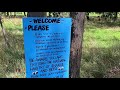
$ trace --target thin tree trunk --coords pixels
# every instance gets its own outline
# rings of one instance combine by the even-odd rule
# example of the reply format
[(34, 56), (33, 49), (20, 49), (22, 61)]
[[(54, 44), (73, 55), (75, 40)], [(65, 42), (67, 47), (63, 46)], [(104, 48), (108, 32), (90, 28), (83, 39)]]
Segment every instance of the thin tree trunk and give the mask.
[(46, 17), (47, 16), (47, 12), (28, 12), (27, 16), (30, 17)]
[(83, 38), (84, 26), (85, 12), (72, 12), (71, 11), (70, 16), (73, 20), (72, 31), (71, 35), (72, 33), (71, 37), (72, 35), (71, 42), (71, 46), (70, 61), (70, 78), (80, 78), (80, 66), (82, 51), (82, 44)]
[(16, 16), (16, 12), (14, 12), (14, 18)]
[(9, 16), (9, 12), (7, 12), (7, 18)]
[(3, 35), (5, 42), (6, 45), (9, 49), (10, 45), (8, 41), (8, 38), (6, 37), (6, 33), (2, 23), (2, 17), (0, 15), (0, 23), (2, 30)]
[(90, 12), (86, 12), (86, 16), (88, 21), (90, 20), (89, 13)]
[(26, 13), (24, 11), (24, 16), (26, 16)]
[(114, 19), (114, 21), (116, 21), (118, 17), (118, 12), (115, 12)]

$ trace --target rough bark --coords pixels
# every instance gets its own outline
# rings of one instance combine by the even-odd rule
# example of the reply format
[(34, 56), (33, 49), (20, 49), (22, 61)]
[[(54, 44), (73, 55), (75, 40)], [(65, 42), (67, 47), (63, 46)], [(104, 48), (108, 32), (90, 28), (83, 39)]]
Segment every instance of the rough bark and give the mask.
[(79, 78), (80, 76), (80, 66), (82, 51), (82, 43), (83, 39), (84, 25), (85, 12), (72, 12), (71, 11), (70, 16), (73, 20), (72, 30), (71, 37), (72, 35), (71, 42), (71, 46), (70, 61), (70, 78)]

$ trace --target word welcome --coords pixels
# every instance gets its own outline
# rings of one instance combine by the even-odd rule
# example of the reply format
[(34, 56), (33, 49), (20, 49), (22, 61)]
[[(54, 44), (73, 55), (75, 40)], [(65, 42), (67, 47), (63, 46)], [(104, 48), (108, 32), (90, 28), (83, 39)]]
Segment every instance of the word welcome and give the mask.
[[(50, 18), (44, 18), (46, 19), (42, 18), (38, 18), (40, 19), (33, 19), (33, 21), (35, 24), (40, 23), (60, 23), (60, 18), (52, 18), (54, 19)], [(46, 30), (46, 31), (49, 30), (49, 25), (33, 25), (35, 26), (31, 25), (28, 25), (27, 29), (28, 27), (28, 31), (33, 31)], [(31, 22), (31, 21), (30, 20), (30, 22)]]
[(60, 23), (60, 18), (52, 18), (54, 19), (50, 18), (47, 18), (43, 19), (45, 18), (41, 18), (39, 19), (33, 19), (34, 23)]

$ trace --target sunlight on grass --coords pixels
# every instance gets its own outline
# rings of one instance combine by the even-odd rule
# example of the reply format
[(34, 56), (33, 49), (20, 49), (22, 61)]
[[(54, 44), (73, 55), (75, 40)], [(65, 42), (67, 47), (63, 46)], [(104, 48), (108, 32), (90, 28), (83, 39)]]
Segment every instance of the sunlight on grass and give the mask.
[(107, 77), (115, 77), (119, 76), (120, 78), (120, 75), (118, 75), (119, 72), (113, 75), (110, 73), (109, 75), (109, 71), (114, 69), (111, 68), (118, 67), (119, 67), (120, 59), (120, 27), (118, 26), (114, 26), (110, 27), (103, 23), (100, 28), (100, 25), (99, 27), (97, 21), (96, 23), (91, 21), (92, 22), (86, 22), (85, 26), (85, 30), (83, 40), (84, 38), (83, 44), (83, 48), (81, 64), (81, 73), (80, 71), (81, 78), (85, 77), (90, 78), (102, 78), (106, 76)]
[(21, 34), (23, 33), (22, 30), (23, 32), (22, 27), (22, 18), (7, 18), (9, 19), (4, 18), (3, 20), (3, 22), (4, 20), (3, 25), (5, 28), (7, 30), (14, 33)]
[[(114, 77), (119, 78), (120, 76), (120, 22), (106, 22), (102, 21), (100, 22), (95, 20), (93, 21), (86, 21), (85, 24), (85, 30), (83, 40), (82, 58), (81, 62), (80, 75), (81, 78), (97, 78)], [(0, 33), (0, 78), (5, 78), (3, 77), (12, 78), (25, 78), (25, 68), (24, 53), (24, 49), (23, 44), (24, 46), (23, 37), (22, 22), (22, 18), (4, 18), (3, 21), (3, 25), (7, 33), (7, 37), (8, 37), (11, 48), (6, 48), (4, 42), (3, 36), (1, 30)], [(91, 14), (91, 16), (99, 16), (96, 14)], [(66, 17), (70, 14), (64, 13), (66, 16)]]
[[(3, 24), (4, 28), (6, 31), (7, 37), (9, 41), (9, 43), (11, 47), (9, 48), (5, 47), (4, 43), (4, 39), (2, 34), (0, 34), (0, 71), (1, 75), (0, 73), (0, 78), (6, 78), (4, 77), (11, 78), (24, 78), (25, 76), (25, 70), (24, 55), (23, 41), (23, 37), (22, 22), (22, 18), (4, 18), (3, 20)], [(21, 72), (16, 72), (17, 69), (21, 70), (19, 71)]]

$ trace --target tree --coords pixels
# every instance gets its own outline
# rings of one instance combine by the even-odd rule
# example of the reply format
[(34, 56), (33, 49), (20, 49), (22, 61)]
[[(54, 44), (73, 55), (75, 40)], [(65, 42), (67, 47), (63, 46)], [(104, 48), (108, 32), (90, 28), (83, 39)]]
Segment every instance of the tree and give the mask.
[(102, 19), (109, 21), (107, 20), (111, 20), (116, 21), (118, 16), (118, 12), (94, 12), (100, 14), (101, 14), (101, 18), (104, 18)]
[[(70, 14), (70, 18), (71, 16), (73, 20), (72, 28), (71, 32), (72, 30), (71, 37), (71, 46), (70, 61), (70, 78), (79, 78), (80, 76), (80, 65), (82, 50), (83, 33), (84, 29), (84, 24), (85, 12), (71, 12)], [(40, 17), (38, 16), (42, 17), (45, 17), (46, 15), (46, 13), (44, 12), (28, 12), (28, 15), (26, 16), (31, 17)]]
[(116, 21), (118, 17), (118, 12), (114, 12), (114, 15), (113, 20)]
[(7, 16), (9, 16), (9, 12), (7, 12)]
[(16, 12), (14, 12), (14, 18), (16, 16)]
[(26, 16), (26, 12), (24, 12), (24, 16)]
[(86, 12), (86, 17), (88, 21), (90, 20), (89, 13), (91, 12)]
[(60, 13), (62, 12), (49, 12), (49, 17), (60, 17)]
[(70, 62), (70, 77), (73, 78), (79, 78), (80, 76), (80, 64), (82, 52), (82, 44), (83, 38), (84, 26), (85, 12), (72, 12), (71, 11), (70, 16), (73, 20), (72, 30), (71, 37), (72, 35), (71, 42), (71, 47)]
[(29, 17), (46, 17), (47, 15), (47, 13), (45, 12), (28, 12), (27, 15)]
[(3, 26), (2, 21), (2, 17), (0, 15), (0, 23), (2, 30), (3, 36), (5, 41), (5, 45), (9, 48), (10, 48), (10, 43), (9, 45), (8, 39), (6, 35), (6, 32)]

